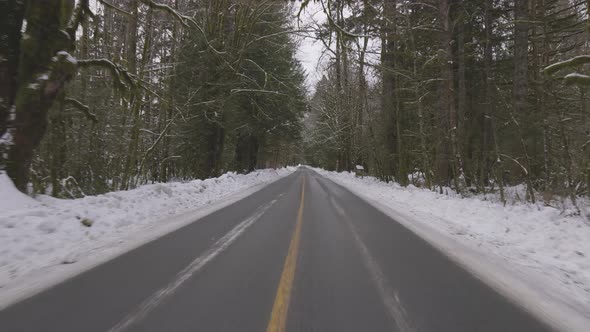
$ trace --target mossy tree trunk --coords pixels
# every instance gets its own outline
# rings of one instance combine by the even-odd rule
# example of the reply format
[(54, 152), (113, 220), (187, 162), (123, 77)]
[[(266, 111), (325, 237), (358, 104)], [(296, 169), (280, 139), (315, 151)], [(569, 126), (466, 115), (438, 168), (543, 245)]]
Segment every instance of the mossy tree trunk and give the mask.
[[(21, 0), (4, 1), (0, 2), (0, 137), (6, 132), (8, 125), (9, 111), (14, 102), (16, 94), (16, 81), (19, 52), (19, 45), (21, 37), (21, 29), (24, 12), (24, 2)], [(0, 154), (0, 166), (3, 158)]]
[[(136, 156), (135, 151), (137, 147), (139, 136), (138, 130), (142, 100), (141, 90), (136, 87), (131, 90), (130, 98), (130, 103), (129, 107), (131, 111), (132, 119), (132, 128), (130, 134), (129, 144), (127, 148), (128, 152), (126, 158), (123, 170), (121, 183), (118, 189), (123, 190), (128, 190), (132, 175), (132, 171), (135, 161)], [(138, 41), (137, 37), (138, 31), (138, 13), (139, 0), (130, 0), (128, 10), (131, 15), (128, 19), (126, 36), (128, 45), (126, 57), (127, 63), (127, 67), (130, 73), (137, 75), (137, 47)]]
[(21, 191), (25, 191), (29, 178), (29, 169), (34, 150), (39, 144), (47, 128), (47, 114), (57, 96), (63, 91), (65, 85), (74, 75), (76, 68), (75, 60), (66, 52), (57, 52), (71, 50), (73, 43), (71, 37), (64, 33), (71, 18), (75, 0), (28, 0), (25, 5), (25, 12), (24, 17), (27, 23), (26, 31), (20, 41), (20, 55), (19, 59), (15, 101), (16, 108), (14, 125), (13, 142), (8, 154), (9, 159), (7, 165), (8, 174)]

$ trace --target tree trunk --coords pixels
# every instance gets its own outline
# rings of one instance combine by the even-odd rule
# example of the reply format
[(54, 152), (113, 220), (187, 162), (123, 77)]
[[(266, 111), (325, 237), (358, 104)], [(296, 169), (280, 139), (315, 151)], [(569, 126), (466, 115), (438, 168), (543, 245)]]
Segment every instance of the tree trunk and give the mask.
[(395, 45), (393, 29), (392, 25), (394, 24), (392, 18), (396, 9), (396, 0), (385, 0), (383, 6), (383, 13), (384, 19), (381, 28), (381, 39), (382, 44), (381, 51), (381, 63), (383, 67), (382, 76), (382, 85), (381, 106), (382, 110), (386, 149), (388, 156), (386, 164), (386, 176), (394, 174), (398, 174), (397, 170), (398, 168), (395, 164), (399, 155), (398, 146), (398, 142), (399, 136), (397, 123), (396, 112), (396, 105), (394, 92), (396, 88), (396, 78), (393, 72), (395, 68)]
[[(356, 137), (358, 137), (359, 145), (359, 152), (356, 159), (353, 161), (357, 164), (366, 166), (366, 158), (367, 152), (365, 151), (366, 147), (364, 141), (365, 134), (363, 129), (364, 127), (364, 114), (368, 108), (367, 83), (365, 73), (365, 57), (369, 41), (369, 37), (367, 36), (362, 39), (362, 47), (359, 47), (359, 59), (358, 82), (359, 87), (358, 100), (355, 119), (355, 125)], [(366, 16), (368, 7), (367, 0), (365, 0), (364, 4), (365, 12)], [(368, 35), (367, 30), (368, 23), (365, 21), (365, 34)]]
[(50, 178), (52, 186), (52, 197), (62, 197), (62, 186), (60, 180), (64, 178), (64, 167), (67, 156), (66, 143), (66, 129), (65, 120), (63, 114), (65, 107), (64, 98), (65, 100), (65, 93), (61, 93), (56, 103), (49, 112), (50, 133), (48, 133), (51, 146), (49, 148), (51, 152), (51, 157), (49, 165), (50, 167)]
[(441, 46), (444, 51), (444, 57), (442, 62), (440, 90), (441, 96), (439, 116), (441, 120), (442, 126), (441, 136), (445, 138), (439, 152), (439, 163), (438, 172), (439, 184), (448, 184), (449, 175), (452, 177), (456, 191), (461, 191), (458, 180), (459, 174), (459, 162), (460, 158), (458, 149), (457, 138), (457, 119), (454, 89), (454, 77), (452, 59), (452, 29), (450, 21), (450, 5), (448, 0), (439, 0), (439, 18), (442, 25), (441, 38)]
[[(493, 0), (485, 0), (485, 36), (484, 61), (485, 93), (483, 131), (483, 145), (481, 149), (482, 153), (480, 171), (480, 180), (485, 192), (485, 186), (488, 182), (484, 180), (490, 176), (490, 167), (491, 161), (495, 159), (497, 164), (496, 169), (496, 174), (495, 178), (499, 186), (501, 201), (505, 204), (502, 162), (497, 141), (494, 120), (495, 116), (494, 92), (494, 76), (492, 68), (492, 19), (491, 12), (493, 9)], [(491, 154), (493, 149), (494, 155)]]
[[(457, 175), (462, 176), (466, 176), (466, 170), (472, 167), (466, 168), (467, 158), (463, 159), (465, 142), (465, 120), (467, 117), (472, 118), (472, 116), (467, 108), (466, 67), (465, 42), (465, 27), (466, 23), (465, 18), (465, 10), (464, 6), (466, 0), (463, 0), (457, 3), (458, 18), (456, 20), (456, 26), (458, 27), (457, 40), (458, 78), (457, 76), (458, 93), (455, 124), (456, 128), (454, 131), (455, 135), (455, 166)], [(471, 177), (464, 179), (469, 181)]]
[[(55, 99), (63, 90), (65, 85), (72, 77), (76, 70), (76, 64), (66, 52), (55, 56), (58, 51), (71, 49), (73, 42), (62, 33), (71, 16), (74, 0), (48, 1), (39, 1), (29, 0), (26, 5), (25, 16), (27, 23), (26, 33), (29, 38), (21, 40), (18, 70), (18, 82), (15, 100), (16, 114), (14, 125), (14, 141), (8, 153), (7, 171), (18, 189), (25, 192), (29, 178), (29, 171), (34, 149), (39, 145), (47, 127), (47, 114)], [(54, 56), (56, 61), (51, 61)]]
[(237, 141), (235, 153), (237, 167), (237, 171), (247, 173), (255, 170), (257, 163), (257, 158), (258, 154), (259, 144), (257, 137), (252, 135), (248, 135), (244, 136), (239, 136)]
[[(10, 110), (15, 101), (17, 82), (17, 72), (19, 57), (19, 47), (21, 36), (21, 29), (24, 12), (24, 0), (12, 0), (10, 1), (4, 1), (0, 2), (0, 59), (4, 59), (0, 63), (0, 138), (4, 135), (7, 129)], [(2, 166), (3, 153), (0, 149), (0, 166)]]
[(535, 202), (534, 190), (531, 179), (531, 164), (527, 146), (525, 140), (524, 134), (521, 121), (527, 117), (528, 103), (527, 104), (528, 88), (528, 35), (529, 31), (528, 14), (528, 0), (515, 0), (514, 7), (514, 84), (513, 92), (514, 94), (514, 113), (515, 123), (519, 135), (520, 143), (524, 157), (524, 164), (526, 168), (524, 173), (530, 198), (533, 203)]

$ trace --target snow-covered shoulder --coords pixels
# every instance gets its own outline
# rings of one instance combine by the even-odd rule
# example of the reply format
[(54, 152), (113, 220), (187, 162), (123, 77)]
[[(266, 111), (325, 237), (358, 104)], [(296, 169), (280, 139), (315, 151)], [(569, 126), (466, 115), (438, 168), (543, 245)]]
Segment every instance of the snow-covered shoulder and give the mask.
[(8, 305), (145, 243), (155, 239), (247, 196), (276, 180), (295, 172), (295, 166), (279, 169), (264, 169), (245, 174), (228, 173), (216, 178), (186, 182), (173, 182), (144, 185), (132, 190), (114, 192), (71, 200), (58, 199), (47, 196), (30, 197), (19, 192), (7, 176), (0, 172), (0, 309)]
[(450, 257), (500, 292), (518, 302), (530, 311), (542, 316), (560, 329), (568, 331), (587, 331), (590, 321), (590, 227), (581, 216), (564, 214), (562, 210), (540, 204), (514, 204), (506, 206), (492, 200), (484, 200), (480, 197), (462, 198), (458, 195), (446, 195), (413, 186), (403, 187), (396, 183), (386, 183), (372, 177), (357, 177), (351, 173), (337, 173), (314, 168), (318, 173), (347, 188), (443, 251)]

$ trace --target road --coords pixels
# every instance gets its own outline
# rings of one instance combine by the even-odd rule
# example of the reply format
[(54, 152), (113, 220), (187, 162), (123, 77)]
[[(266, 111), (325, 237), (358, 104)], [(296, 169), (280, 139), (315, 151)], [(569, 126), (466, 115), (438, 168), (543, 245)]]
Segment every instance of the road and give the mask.
[(548, 326), (467, 272), (425, 241), (350, 192), (309, 169), (301, 168), (296, 172), (267, 186), (250, 196), (178, 230), (105, 263), (0, 312), (0, 331), (112, 332), (127, 331), (370, 331), (434, 331), (438, 332), (485, 331), (551, 331)]

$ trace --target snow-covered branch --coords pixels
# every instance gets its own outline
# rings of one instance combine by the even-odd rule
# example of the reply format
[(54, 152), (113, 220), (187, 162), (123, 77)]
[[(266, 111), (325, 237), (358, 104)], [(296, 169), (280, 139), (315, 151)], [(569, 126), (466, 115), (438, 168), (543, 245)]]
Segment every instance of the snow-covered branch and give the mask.
[(126, 89), (136, 84), (135, 80), (129, 72), (124, 68), (119, 65), (114, 63), (107, 59), (101, 58), (103, 59), (89, 59), (77, 60), (78, 67), (100, 67), (108, 69), (110, 71), (115, 83), (119, 88)]
[(581, 85), (590, 85), (590, 76), (577, 73), (573, 73), (566, 75), (564, 78), (565, 83), (569, 85), (574, 85), (572, 84)]
[(573, 58), (563, 61), (555, 63), (544, 68), (543, 71), (546, 74), (550, 75), (555, 73), (560, 70), (568, 67), (572, 67), (585, 64), (590, 63), (590, 55), (584, 55), (580, 56), (577, 56)]

